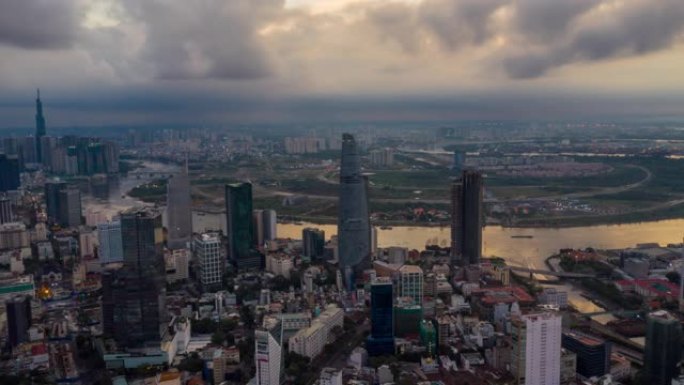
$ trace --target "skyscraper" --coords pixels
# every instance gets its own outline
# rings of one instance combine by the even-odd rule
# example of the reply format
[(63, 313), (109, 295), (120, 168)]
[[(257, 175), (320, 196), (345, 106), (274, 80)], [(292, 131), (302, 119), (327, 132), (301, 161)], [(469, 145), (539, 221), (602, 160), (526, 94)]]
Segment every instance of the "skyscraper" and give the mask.
[(269, 241), (277, 239), (277, 214), (275, 210), (270, 209), (266, 209), (262, 211), (262, 219), (263, 233), (264, 241)]
[(36, 113), (35, 117), (36, 123), (36, 130), (35, 139), (36, 151), (37, 159), (38, 163), (42, 163), (43, 159), (42, 158), (41, 139), (46, 135), (46, 125), (44, 115), (43, 117), (42, 103), (40, 99), (40, 92), (41, 91), (37, 90), (36, 107)]
[(313, 228), (305, 228), (302, 233), (303, 247), (303, 256), (311, 260), (315, 260), (322, 257), (324, 253), (325, 241), (325, 232), (321, 230)]
[(393, 293), (393, 287), (391, 279), (384, 277), (379, 277), (371, 284), (371, 333), (366, 342), (366, 348), (370, 356), (391, 355), (395, 353), (394, 346)]
[(184, 170), (170, 178), (167, 185), (167, 224), (168, 228), (167, 239), (167, 245), (171, 249), (185, 248), (187, 243), (191, 242), (192, 232), (192, 218), (190, 188), (187, 165)]
[(673, 378), (677, 376), (679, 372), (677, 367), (681, 358), (682, 328), (680, 321), (675, 317), (666, 311), (662, 310), (648, 314), (647, 319), (647, 327), (646, 342), (644, 360), (644, 383), (655, 385), (663, 385), (670, 384)]
[(15, 347), (19, 344), (28, 340), (27, 332), (31, 324), (31, 304), (30, 297), (26, 296), (18, 296), (6, 302), (6, 310), (8, 337), (8, 342), (11, 348)]
[(19, 161), (16, 156), (9, 156), (5, 154), (0, 154), (0, 192), (6, 192), (12, 190), (17, 190), (20, 186), (20, 174)]
[(511, 360), (511, 371), (518, 385), (558, 385), (560, 381), (561, 326), (561, 316), (551, 312), (528, 314), (513, 318), (511, 334), (512, 341)]
[(338, 232), (339, 265), (342, 272), (346, 289), (351, 292), (354, 288), (355, 281), (360, 272), (370, 266), (371, 242), (371, 235), (367, 194), (367, 178), (361, 174), (360, 158), (354, 137), (350, 134), (343, 134), (342, 143), (340, 172)]
[(277, 215), (275, 210), (269, 209), (263, 210), (253, 210), (253, 228), (254, 244), (259, 247), (263, 246), (265, 242), (275, 240), (277, 237)]
[(451, 233), (452, 263), (459, 263), (463, 266), (479, 263), (481, 257), (483, 218), (483, 182), (481, 173), (471, 170), (464, 170), (460, 179), (452, 183), (451, 198), (451, 218), (452, 222)]
[(58, 211), (57, 222), (63, 227), (75, 227), (81, 224), (82, 209), (81, 206), (81, 197), (79, 189), (74, 186), (67, 186), (66, 188), (62, 189), (58, 192)]
[(66, 190), (68, 186), (66, 182), (56, 181), (49, 181), (45, 183), (44, 189), (45, 199), (47, 210), (48, 223), (58, 223), (58, 225), (63, 217), (59, 217), (69, 211), (66, 208), (62, 209), (60, 204), (68, 201), (68, 196), (61, 197), (61, 192)]
[(121, 214), (121, 224), (124, 265), (120, 270), (103, 274), (103, 322), (105, 333), (113, 336), (120, 347), (136, 347), (148, 344), (155, 345), (159, 343), (166, 327), (167, 317), (165, 302), (165, 265), (162, 252), (163, 244), (163, 233), (160, 214), (150, 209), (136, 210), (132, 209)]
[(224, 266), (222, 262), (220, 246), (220, 241), (217, 234), (202, 234), (194, 239), (194, 249), (196, 254), (196, 258), (199, 264), (200, 276), (200, 281), (204, 290), (210, 290), (221, 284), (222, 275)]
[(123, 262), (123, 250), (121, 228), (121, 222), (117, 220), (112, 222), (101, 223), (97, 225), (99, 246), (99, 258), (101, 263), (106, 264), (108, 263)]
[(283, 373), (284, 363), (282, 333), (283, 335), (282, 321), (275, 318), (268, 318), (263, 328), (255, 331), (255, 352), (256, 374), (256, 385), (280, 385), (283, 380)]
[(230, 184), (225, 186), (226, 217), (227, 221), (226, 227), (228, 242), (227, 248), (228, 254), (228, 258), (236, 269), (240, 270), (247, 269), (260, 269), (263, 265), (261, 255), (255, 250), (253, 242), (254, 239), (253, 234), (254, 230), (252, 212), (252, 187), (250, 183), (241, 183), (237, 184)]

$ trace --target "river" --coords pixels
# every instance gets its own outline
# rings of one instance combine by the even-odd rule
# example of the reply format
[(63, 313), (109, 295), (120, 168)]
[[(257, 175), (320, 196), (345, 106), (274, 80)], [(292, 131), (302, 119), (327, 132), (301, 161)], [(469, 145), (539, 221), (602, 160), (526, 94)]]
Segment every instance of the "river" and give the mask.
[[(684, 219), (677, 219), (637, 223), (560, 228), (506, 228), (498, 226), (488, 226), (484, 229), (483, 240), (483, 255), (503, 257), (510, 264), (528, 267), (545, 268), (544, 259), (562, 248), (581, 248), (592, 247), (602, 249), (612, 249), (632, 247), (639, 243), (658, 243), (662, 245), (681, 242), (684, 234)], [(395, 226), (390, 229), (378, 229), (378, 247), (399, 246), (421, 250), (427, 245), (448, 246), (450, 236), (450, 228), (446, 227)], [(109, 217), (122, 209), (143, 203), (127, 197), (122, 198), (122, 194), (146, 180), (123, 178), (118, 183), (118, 188), (111, 194), (108, 201), (88, 197), (84, 197), (84, 207), (88, 210), (100, 210)], [(315, 227), (325, 231), (326, 240), (337, 233), (337, 225), (306, 223), (278, 223), (278, 236), (284, 238), (301, 239), (302, 230), (307, 227)], [(225, 230), (225, 213), (208, 213), (195, 211), (193, 215), (193, 226), (195, 233), (210, 230)], [(569, 293), (569, 301), (582, 312), (594, 312), (602, 310), (580, 296), (580, 291), (564, 284)], [(178, 167), (151, 162), (145, 162), (145, 168), (152, 170), (171, 172)], [(515, 235), (525, 235), (529, 238), (511, 238)], [(605, 323), (610, 317), (600, 316)]]

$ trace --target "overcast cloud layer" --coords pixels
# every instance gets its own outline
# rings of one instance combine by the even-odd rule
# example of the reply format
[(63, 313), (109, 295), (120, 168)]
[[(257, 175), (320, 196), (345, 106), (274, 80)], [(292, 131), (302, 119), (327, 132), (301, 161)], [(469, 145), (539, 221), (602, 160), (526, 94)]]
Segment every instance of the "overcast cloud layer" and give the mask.
[[(0, 102), (0, 127), (21, 124), (21, 106), (35, 87), (41, 86), (57, 106), (77, 105), (79, 98), (103, 101), (91, 115), (108, 119), (106, 102), (115, 99), (149, 100), (145, 95), (176, 100), (190, 99), (188, 106), (213, 101), (262, 103), (342, 97), (393, 99), (400, 97), (414, 100), (475, 95), (535, 95), (575, 93), (579, 95), (666, 95), (684, 90), (684, 3), (680, 0), (318, 0), (192, 0), (5, 0), (0, 3), (0, 89), (6, 90)], [(213, 119), (222, 120), (221, 110), (226, 109), (234, 116), (240, 113), (219, 103), (214, 103)], [(335, 7), (315, 6), (335, 2)]]

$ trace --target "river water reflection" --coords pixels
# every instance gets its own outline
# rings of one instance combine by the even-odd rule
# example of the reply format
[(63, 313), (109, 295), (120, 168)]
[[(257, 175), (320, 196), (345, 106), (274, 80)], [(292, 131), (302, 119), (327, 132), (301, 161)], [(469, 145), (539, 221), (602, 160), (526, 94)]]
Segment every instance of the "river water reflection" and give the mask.
[[(662, 245), (681, 242), (684, 234), (684, 219), (679, 219), (615, 225), (607, 225), (561, 228), (505, 228), (498, 226), (489, 226), (485, 228), (483, 236), (483, 255), (503, 257), (509, 264), (530, 267), (545, 268), (544, 259), (562, 248), (582, 248), (591, 247), (603, 249), (610, 249), (632, 247), (639, 243), (658, 243)], [(377, 229), (379, 247), (398, 246), (421, 250), (427, 245), (448, 246), (450, 236), (450, 228), (446, 227), (395, 226), (387, 229)], [(118, 189), (106, 200), (84, 197), (84, 207), (88, 210), (101, 210), (109, 217), (126, 208), (143, 203), (121, 195), (133, 187), (146, 181), (129, 178), (120, 178)], [(307, 227), (315, 227), (325, 231), (326, 240), (337, 233), (337, 226), (329, 224), (297, 223), (279, 223), (278, 228), (278, 236), (284, 238), (301, 239), (302, 230)], [(210, 230), (225, 230), (225, 214), (193, 212), (193, 225), (195, 233)], [(596, 312), (602, 309), (581, 297), (581, 291), (564, 284), (569, 293), (569, 301), (582, 312)], [(178, 167), (145, 161), (145, 169), (167, 172), (173, 172)], [(599, 316), (602, 322), (609, 320), (611, 316)], [(523, 238), (515, 237), (521, 235), (527, 236)]]

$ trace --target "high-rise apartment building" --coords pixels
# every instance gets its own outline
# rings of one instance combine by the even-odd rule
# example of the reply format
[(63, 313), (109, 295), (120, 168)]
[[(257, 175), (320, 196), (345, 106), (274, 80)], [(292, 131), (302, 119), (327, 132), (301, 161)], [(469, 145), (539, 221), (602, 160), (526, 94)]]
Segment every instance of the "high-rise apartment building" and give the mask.
[(421, 306), (423, 301), (423, 292), (424, 288), (423, 281), (423, 271), (419, 266), (411, 265), (403, 265), (400, 269), (400, 297), (407, 297), (412, 299), (414, 305)]
[(171, 249), (176, 249), (185, 248), (192, 238), (192, 218), (190, 188), (187, 166), (182, 171), (168, 180), (167, 189), (167, 246)]
[(512, 344), (511, 357), (511, 371), (517, 384), (524, 385), (558, 385), (560, 381), (561, 327), (561, 316), (552, 312), (528, 314), (512, 318), (511, 340)]
[(371, 285), (371, 332), (366, 341), (366, 348), (370, 356), (391, 355), (395, 354), (394, 345), (394, 330), (393, 303), (394, 299), (392, 282), (390, 278), (386, 277), (378, 277)]
[(283, 374), (284, 365), (282, 333), (283, 334), (281, 321), (275, 318), (268, 318), (265, 322), (264, 327), (255, 331), (255, 353), (256, 375), (256, 385), (280, 385), (284, 379)]
[(106, 264), (108, 263), (123, 262), (123, 249), (121, 229), (121, 222), (118, 220), (108, 222), (97, 224), (97, 230), (99, 245), (99, 258), (100, 262)]
[(220, 240), (218, 234), (208, 233), (196, 237), (194, 243), (194, 247), (196, 258), (199, 264), (200, 276), (200, 281), (204, 290), (210, 290), (221, 285), (222, 275), (224, 266), (222, 257)]
[(105, 333), (114, 337), (119, 347), (134, 347), (150, 344), (155, 345), (160, 342), (168, 322), (165, 301), (165, 262), (163, 256), (163, 232), (160, 213), (150, 209), (137, 210), (133, 209), (121, 214), (121, 226), (124, 266), (119, 270), (103, 274), (103, 324)]
[(325, 249), (325, 232), (321, 230), (313, 228), (306, 228), (302, 230), (303, 252), (303, 256), (310, 260), (317, 260), (323, 257)]
[(678, 365), (681, 358), (682, 348), (682, 328), (680, 320), (665, 310), (661, 310), (648, 314), (647, 321), (646, 342), (644, 360), (644, 377), (645, 383), (653, 385), (667, 385), (679, 374)]
[(371, 244), (371, 234), (368, 205), (367, 190), (367, 178), (361, 174), (360, 158), (355, 138), (350, 134), (343, 134), (342, 143), (340, 174), (338, 229), (339, 266), (342, 273), (345, 286), (348, 291), (353, 291), (356, 279), (362, 271), (370, 266)]
[(227, 221), (226, 226), (228, 243), (227, 244), (228, 259), (237, 270), (252, 269), (259, 269), (263, 267), (262, 257), (254, 247), (254, 235), (252, 200), (252, 187), (250, 183), (240, 183), (238, 184), (230, 184), (225, 186), (226, 217)]
[(483, 181), (481, 173), (471, 170), (465, 170), (459, 179), (452, 184), (451, 195), (451, 244), (452, 260), (454, 264), (458, 263), (463, 266), (479, 263), (481, 258), (483, 221), (484, 214), (483, 209)]

